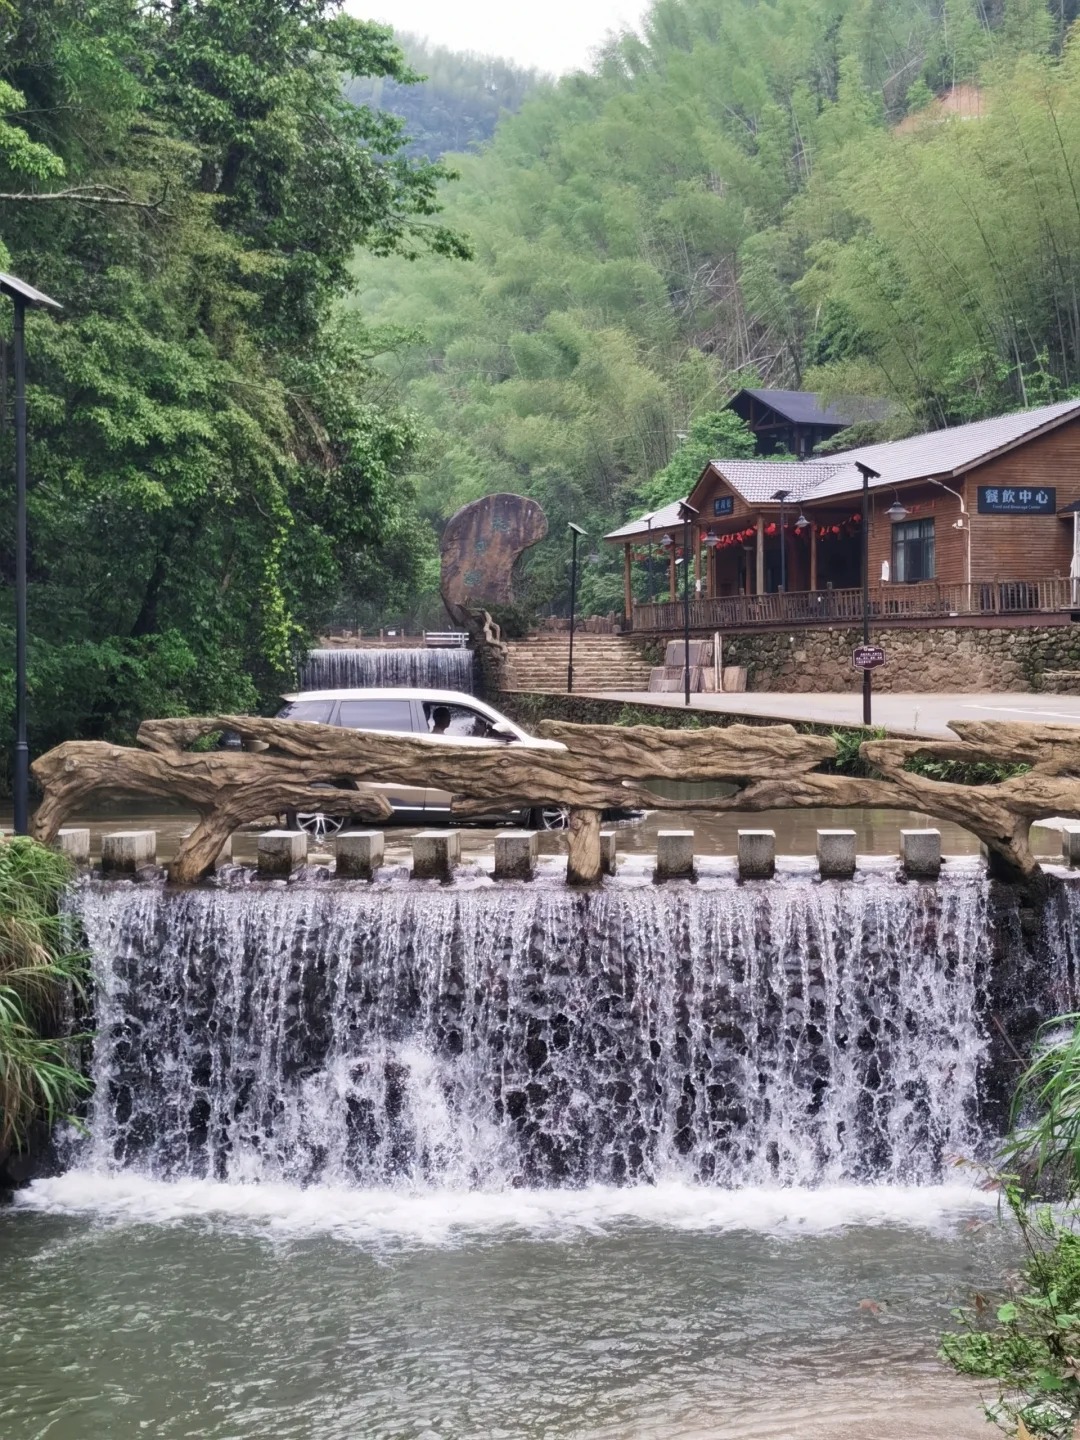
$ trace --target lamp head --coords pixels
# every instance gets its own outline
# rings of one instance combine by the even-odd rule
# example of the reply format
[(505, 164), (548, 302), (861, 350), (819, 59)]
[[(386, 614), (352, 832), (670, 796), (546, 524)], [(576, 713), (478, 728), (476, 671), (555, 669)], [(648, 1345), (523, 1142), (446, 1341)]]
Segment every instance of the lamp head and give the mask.
[(666, 532), (659, 543), (664, 550), (670, 550), (673, 544), (674, 543), (670, 534)]
[(705, 543), (710, 550), (714, 549), (718, 543), (719, 538), (711, 527), (707, 533)]
[(886, 513), (891, 522), (898, 522), (904, 520), (909, 513), (897, 497)]
[(795, 523), (795, 527), (796, 531), (801, 531), (809, 527), (810, 522), (800, 509), (800, 513)]
[(11, 274), (0, 272), (0, 293), (27, 306), (49, 308), (59, 310), (63, 307), (48, 295)]

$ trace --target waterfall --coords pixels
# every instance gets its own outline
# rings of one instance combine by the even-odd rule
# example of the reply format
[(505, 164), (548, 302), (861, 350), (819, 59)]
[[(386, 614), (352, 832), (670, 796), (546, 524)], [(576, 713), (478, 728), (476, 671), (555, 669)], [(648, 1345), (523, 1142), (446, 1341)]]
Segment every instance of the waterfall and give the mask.
[(371, 647), (351, 649), (312, 649), (301, 673), (301, 689), (309, 690), (379, 687), (420, 687), (473, 693), (473, 653), (465, 648), (434, 647), (382, 648)]
[(972, 876), (935, 885), (905, 885), (880, 877), (827, 885), (792, 879), (760, 886), (612, 887), (585, 894), (547, 885), (438, 889), (306, 884), (194, 890), (85, 882), (76, 894), (98, 978), (95, 1094), (80, 1163), (101, 1170), (129, 1168), (159, 1178), (200, 1177), (362, 1186), (493, 1187), (694, 1180), (724, 1186), (885, 1180), (918, 1184), (940, 1179), (952, 1155), (977, 1151), (985, 1124), (984, 1082), (994, 1040), (989, 1011), (995, 923), (986, 882)]

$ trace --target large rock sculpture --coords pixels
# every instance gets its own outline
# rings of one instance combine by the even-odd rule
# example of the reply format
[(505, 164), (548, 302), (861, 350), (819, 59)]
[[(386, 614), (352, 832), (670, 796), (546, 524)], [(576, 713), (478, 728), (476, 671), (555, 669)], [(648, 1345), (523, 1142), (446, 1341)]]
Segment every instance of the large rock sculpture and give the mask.
[(453, 622), (474, 632), (479, 629), (483, 610), (513, 603), (513, 569), (521, 554), (547, 536), (547, 519), (537, 501), (505, 492), (484, 497), (459, 509), (446, 525), (441, 542), (441, 595)]

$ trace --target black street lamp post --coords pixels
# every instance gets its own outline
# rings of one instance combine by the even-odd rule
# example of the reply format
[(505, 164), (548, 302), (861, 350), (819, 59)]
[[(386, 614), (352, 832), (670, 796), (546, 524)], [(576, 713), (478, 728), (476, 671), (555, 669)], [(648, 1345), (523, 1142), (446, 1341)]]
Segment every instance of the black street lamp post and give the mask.
[[(862, 582), (863, 645), (868, 647), (870, 635), (869, 569), (869, 481), (880, 477), (880, 473), (861, 462), (855, 463), (862, 476)], [(868, 728), (872, 722), (872, 676), (869, 667), (862, 670), (863, 724)]]
[(58, 302), (13, 276), (0, 272), (0, 291), (14, 302), (14, 373), (15, 485), (16, 497), (15, 520), (16, 581), (15, 585), (16, 673), (16, 711), (13, 788), (15, 834), (28, 833), (29, 811), (29, 752), (27, 734), (27, 443), (25, 314), (28, 307), (61, 308)]
[(779, 502), (780, 506), (779, 538), (780, 542), (780, 589), (782, 593), (786, 593), (786, 557), (785, 534), (785, 503), (793, 492), (789, 489), (780, 489), (773, 493), (772, 499)]
[(567, 683), (567, 693), (573, 693), (573, 658), (575, 623), (576, 592), (577, 574), (577, 548), (578, 538), (587, 535), (584, 529), (572, 522), (568, 522), (568, 527), (572, 534), (572, 553), (571, 576), (569, 645)]
[(689, 610), (690, 562), (690, 532), (691, 522), (697, 518), (699, 511), (684, 501), (680, 504), (679, 515), (683, 522), (684, 531), (683, 558), (684, 573), (683, 580), (684, 657), (684, 690), (685, 706), (690, 706), (690, 614)]

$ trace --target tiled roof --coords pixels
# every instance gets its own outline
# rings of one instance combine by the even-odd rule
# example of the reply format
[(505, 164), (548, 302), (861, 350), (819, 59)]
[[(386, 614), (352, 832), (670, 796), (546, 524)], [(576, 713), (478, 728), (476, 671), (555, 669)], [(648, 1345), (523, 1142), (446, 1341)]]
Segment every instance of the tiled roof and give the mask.
[(838, 457), (835, 461), (773, 462), (761, 460), (713, 460), (711, 465), (748, 504), (769, 503), (779, 489), (791, 490), (792, 501), (804, 498), (835, 473), (849, 468), (845, 457)]
[(679, 514), (679, 508), (684, 500), (678, 500), (654, 512), (648, 512), (604, 536), (608, 540), (615, 540), (629, 536), (635, 536), (648, 528), (662, 531), (682, 523)]
[(768, 406), (786, 419), (797, 424), (848, 426), (857, 420), (871, 420), (884, 418), (890, 411), (889, 403), (883, 400), (855, 398), (825, 407), (821, 403), (820, 395), (813, 392), (748, 388), (741, 391)]
[[(870, 488), (892, 487), (918, 479), (955, 477), (1026, 438), (1080, 414), (1080, 398), (888, 442), (860, 447), (825, 458), (794, 462), (714, 459), (709, 464), (750, 505), (770, 504), (777, 489), (791, 489), (790, 503), (859, 493), (863, 481), (855, 462), (859, 461), (880, 473), (880, 478), (870, 480)], [(652, 528), (666, 528), (679, 524), (678, 501), (653, 514)], [(608, 534), (606, 540), (638, 535), (645, 527), (649, 517), (643, 516)]]
[[(871, 481), (872, 486), (893, 485), (930, 476), (941, 477), (955, 476), (1037, 431), (1072, 415), (1080, 415), (1080, 400), (1072, 399), (1051, 405), (914, 436), (901, 440), (860, 447), (831, 458), (852, 466), (858, 460), (881, 473), (880, 481)], [(814, 490), (814, 498), (848, 492), (848, 476), (830, 475)], [(806, 465), (816, 467), (823, 462), (810, 461)]]

